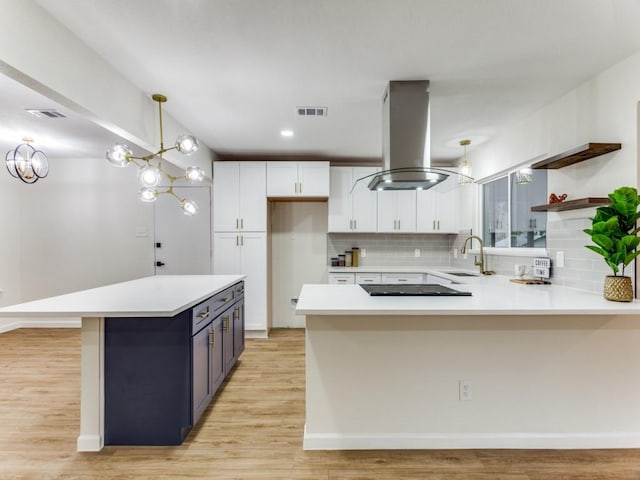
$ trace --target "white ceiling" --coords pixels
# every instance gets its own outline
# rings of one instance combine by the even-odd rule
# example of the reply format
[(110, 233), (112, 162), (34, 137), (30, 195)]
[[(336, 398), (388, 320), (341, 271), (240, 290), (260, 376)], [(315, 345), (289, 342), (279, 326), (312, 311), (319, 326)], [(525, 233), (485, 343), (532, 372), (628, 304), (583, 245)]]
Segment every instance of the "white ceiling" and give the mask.
[[(474, 139), (473, 146), (495, 134), (500, 126), (519, 120), (603, 70), (640, 49), (640, 1), (634, 0), (183, 0), (40, 0), (37, 2), (145, 92), (163, 92), (170, 98), (165, 110), (217, 153), (311, 155), (364, 158), (381, 156), (381, 97), (388, 80), (430, 79), (431, 83), (432, 157), (437, 161), (460, 157), (459, 139)], [(328, 106), (328, 118), (296, 118), (295, 107), (301, 105)], [(293, 128), (295, 136), (287, 140), (279, 136), (280, 129)]]

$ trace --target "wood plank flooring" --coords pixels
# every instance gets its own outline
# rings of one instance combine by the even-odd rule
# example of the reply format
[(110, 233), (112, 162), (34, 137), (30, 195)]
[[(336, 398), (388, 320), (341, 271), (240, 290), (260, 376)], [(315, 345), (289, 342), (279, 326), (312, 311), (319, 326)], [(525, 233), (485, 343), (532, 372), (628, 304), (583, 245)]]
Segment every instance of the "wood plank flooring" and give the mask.
[(493, 480), (640, 480), (640, 450), (582, 450), (578, 451), (530, 450), (348, 451), (303, 451), (301, 447), (304, 419), (304, 332), (300, 330), (274, 330), (269, 340), (248, 340), (246, 351), (230, 379), (204, 415), (200, 424), (181, 447), (108, 447), (98, 453), (79, 453), (75, 451), (79, 424), (79, 393), (80, 335), (77, 329), (22, 329), (0, 335), (0, 480), (27, 479), (257, 479), (362, 480), (366, 479)]

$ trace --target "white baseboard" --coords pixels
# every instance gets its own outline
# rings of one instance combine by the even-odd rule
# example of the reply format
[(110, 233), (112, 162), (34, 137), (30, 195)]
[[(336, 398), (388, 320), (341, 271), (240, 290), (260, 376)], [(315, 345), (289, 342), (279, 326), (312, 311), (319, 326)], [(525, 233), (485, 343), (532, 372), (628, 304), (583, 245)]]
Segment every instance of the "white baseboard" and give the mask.
[(565, 434), (545, 433), (506, 433), (482, 434), (308, 434), (305, 427), (303, 446), (304, 450), (354, 450), (401, 449), (575, 449), (640, 448), (640, 433), (569, 433)]
[(78, 318), (39, 318), (35, 317), (33, 318), (28, 318), (16, 319), (10, 323), (0, 325), (0, 333), (3, 333), (20, 328), (81, 328), (81, 320)]
[(246, 330), (245, 328), (245, 338), (252, 339), (266, 339), (268, 338), (268, 334), (267, 330), (261, 329), (251, 329), (248, 325)]
[(77, 451), (82, 452), (93, 452), (100, 451), (103, 447), (103, 440), (100, 435), (80, 435), (77, 439)]

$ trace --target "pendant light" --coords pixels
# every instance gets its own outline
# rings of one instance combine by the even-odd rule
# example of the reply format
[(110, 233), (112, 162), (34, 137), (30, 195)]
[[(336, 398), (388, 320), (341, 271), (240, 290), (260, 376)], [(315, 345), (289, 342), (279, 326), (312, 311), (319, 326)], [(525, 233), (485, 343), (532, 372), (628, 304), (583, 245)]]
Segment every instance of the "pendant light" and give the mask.
[[(177, 195), (174, 190), (174, 182), (178, 180), (185, 180), (192, 184), (201, 182), (204, 178), (204, 172), (200, 167), (194, 166), (189, 167), (185, 170), (184, 175), (178, 177), (171, 175), (163, 169), (163, 153), (172, 150), (176, 150), (185, 155), (190, 155), (199, 149), (198, 141), (193, 135), (183, 134), (178, 137), (172, 147), (165, 148), (164, 143), (163, 129), (162, 104), (167, 101), (167, 97), (161, 94), (153, 94), (152, 99), (158, 103), (160, 135), (160, 149), (155, 153), (145, 156), (134, 156), (128, 146), (123, 144), (116, 144), (106, 152), (106, 158), (113, 165), (117, 167), (125, 167), (132, 163), (138, 167), (137, 177), (140, 187), (138, 197), (141, 201), (150, 203), (155, 201), (159, 195), (166, 194), (173, 196), (178, 200), (184, 214), (190, 216), (195, 215), (199, 209), (197, 203)], [(165, 190), (157, 190), (164, 176), (169, 181), (169, 187)]]
[(15, 149), (8, 151), (5, 158), (5, 165), (10, 174), (26, 183), (31, 184), (47, 176), (49, 169), (48, 160), (45, 154), (41, 151), (36, 149), (30, 144), (34, 139), (24, 136), (23, 143), (18, 145)]
[(470, 184), (474, 181), (471, 177), (471, 167), (467, 160), (467, 147), (470, 145), (471, 141), (467, 139), (459, 141), (459, 143), (463, 148), (463, 155), (459, 170), (460, 175), (458, 175), (458, 184), (465, 185)]

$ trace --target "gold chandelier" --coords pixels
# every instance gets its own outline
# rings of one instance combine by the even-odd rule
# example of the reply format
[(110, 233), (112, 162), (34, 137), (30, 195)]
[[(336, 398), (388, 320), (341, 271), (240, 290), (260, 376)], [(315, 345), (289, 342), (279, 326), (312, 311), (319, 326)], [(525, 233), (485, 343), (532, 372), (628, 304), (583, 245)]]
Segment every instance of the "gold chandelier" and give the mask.
[[(126, 144), (117, 144), (106, 151), (106, 158), (111, 164), (117, 167), (126, 167), (131, 163), (138, 167), (138, 180), (141, 187), (137, 197), (144, 202), (154, 202), (159, 195), (166, 194), (173, 196), (179, 201), (184, 214), (190, 216), (197, 214), (198, 206), (196, 202), (182, 197), (174, 192), (174, 182), (183, 179), (192, 184), (201, 182), (204, 177), (204, 171), (200, 167), (192, 166), (187, 168), (182, 176), (173, 176), (163, 169), (163, 153), (172, 150), (176, 150), (188, 156), (198, 150), (198, 140), (193, 135), (183, 134), (178, 137), (172, 147), (165, 148), (164, 144), (162, 116), (162, 104), (167, 101), (167, 97), (161, 94), (153, 94), (152, 99), (158, 103), (160, 134), (160, 149), (155, 153), (144, 156), (135, 156)], [(168, 180), (169, 186), (164, 190), (157, 190), (164, 176)]]
[(23, 143), (18, 145), (15, 149), (8, 151), (5, 158), (5, 165), (10, 174), (26, 183), (30, 184), (34, 183), (40, 179), (46, 177), (49, 171), (48, 159), (42, 151), (36, 149), (30, 144), (34, 139), (24, 136)]

